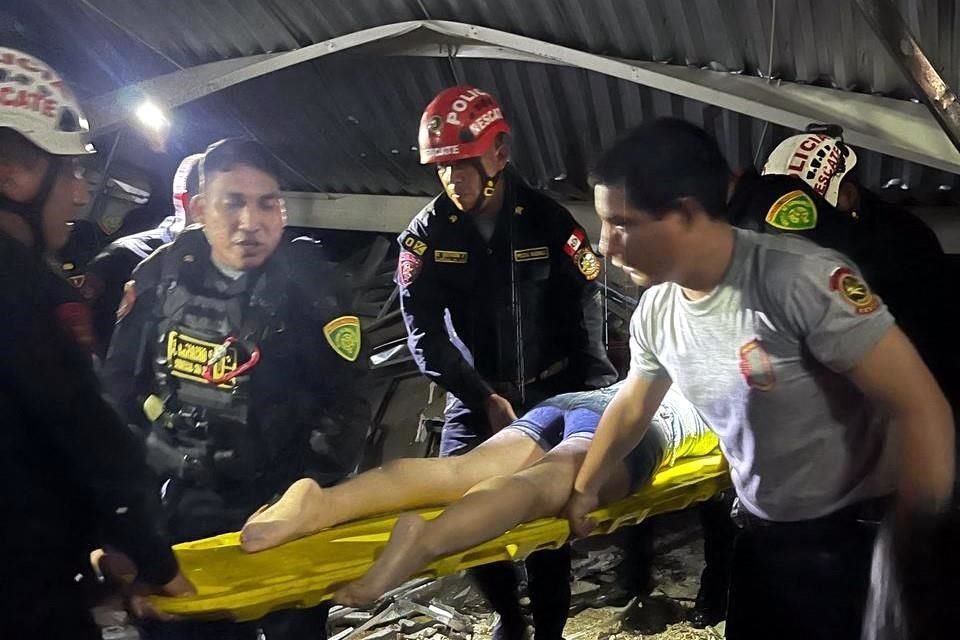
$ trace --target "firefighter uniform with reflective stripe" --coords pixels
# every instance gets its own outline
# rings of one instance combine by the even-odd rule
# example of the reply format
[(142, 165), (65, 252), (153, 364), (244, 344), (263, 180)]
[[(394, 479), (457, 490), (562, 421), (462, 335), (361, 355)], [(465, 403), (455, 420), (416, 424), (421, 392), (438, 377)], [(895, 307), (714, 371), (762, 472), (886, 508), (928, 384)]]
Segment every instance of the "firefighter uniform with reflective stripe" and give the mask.
[(484, 400), (494, 391), (511, 400), (518, 412), (556, 393), (602, 387), (615, 381), (616, 373), (606, 356), (602, 335), (601, 296), (596, 281), (602, 267), (583, 230), (563, 207), (525, 185), (510, 169), (504, 173), (505, 198), (490, 240), (486, 241), (469, 214), (459, 211), (444, 194), (418, 214), (399, 238), (401, 249), (396, 278), (411, 351), (422, 373), (451, 393), (446, 413), (443, 453), (459, 453), (491, 435), (482, 409)]
[(191, 539), (238, 529), (247, 516), (298, 478), (310, 475), (322, 485), (335, 483), (353, 470), (359, 458), (369, 419), (368, 405), (361, 394), (363, 367), (358, 320), (344, 312), (337, 300), (334, 272), (321, 257), (319, 246), (306, 238), (283, 242), (262, 268), (228, 277), (213, 265), (203, 229), (188, 229), (138, 267), (119, 311), (120, 320), (103, 370), (109, 393), (131, 422), (147, 427), (150, 461), (166, 479), (164, 500), (174, 533), (179, 539)]

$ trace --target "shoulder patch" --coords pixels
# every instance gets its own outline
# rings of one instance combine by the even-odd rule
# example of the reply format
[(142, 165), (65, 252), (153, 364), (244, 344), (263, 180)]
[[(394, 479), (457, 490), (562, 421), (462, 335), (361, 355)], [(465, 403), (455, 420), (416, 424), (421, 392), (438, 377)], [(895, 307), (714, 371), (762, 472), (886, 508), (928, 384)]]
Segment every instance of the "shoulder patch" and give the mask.
[(847, 267), (839, 267), (830, 274), (830, 286), (831, 290), (837, 291), (846, 302), (854, 307), (856, 313), (861, 315), (871, 313), (881, 306), (877, 296), (871, 291), (866, 283), (856, 274)]
[(323, 334), (333, 350), (340, 356), (346, 360), (352, 362), (356, 361), (360, 353), (361, 345), (361, 334), (359, 318), (355, 316), (341, 316), (329, 322), (323, 327)]
[(813, 200), (803, 190), (794, 190), (778, 198), (769, 209), (765, 217), (765, 222), (775, 228), (787, 231), (804, 231), (816, 228), (818, 220), (817, 208)]
[(92, 322), (92, 315), (88, 306), (80, 302), (68, 302), (58, 306), (55, 310), (56, 316), (62, 328), (79, 346), (91, 352), (95, 343)]
[(599, 259), (589, 246), (583, 246), (574, 256), (574, 260), (577, 267), (583, 276), (589, 281), (596, 279), (600, 273), (601, 269), (601, 265)]
[(403, 287), (407, 287), (415, 281), (421, 271), (423, 263), (420, 257), (409, 251), (405, 250), (401, 250), (399, 256), (397, 269), (395, 278), (398, 285)]
[(415, 234), (408, 230), (407, 230), (400, 234), (398, 241), (403, 248), (421, 257), (425, 254), (428, 248), (427, 243)]
[(585, 242), (586, 236), (585, 232), (581, 227), (576, 227), (566, 241), (563, 249), (566, 254), (573, 257), (581, 248)]

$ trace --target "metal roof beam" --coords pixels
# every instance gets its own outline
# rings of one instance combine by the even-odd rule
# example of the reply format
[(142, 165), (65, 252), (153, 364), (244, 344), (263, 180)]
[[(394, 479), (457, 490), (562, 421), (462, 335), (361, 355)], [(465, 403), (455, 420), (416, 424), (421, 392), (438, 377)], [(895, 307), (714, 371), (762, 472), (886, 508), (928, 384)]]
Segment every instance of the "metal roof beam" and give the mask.
[[(393, 234), (398, 234), (406, 229), (413, 216), (433, 198), (411, 196), (334, 194), (303, 192), (285, 192), (284, 196), (287, 206), (288, 224), (293, 226), (322, 229), (345, 230)], [(960, 254), (960, 218), (953, 207), (924, 207), (910, 209), (925, 221), (936, 233), (945, 251), (949, 253)], [(599, 238), (599, 219), (596, 215), (592, 203), (583, 201), (564, 201), (564, 205), (595, 243)]]
[(169, 110), (248, 80), (331, 54), (406, 34), (421, 27), (423, 21), (412, 21), (380, 26), (356, 32), (283, 53), (263, 54), (223, 60), (187, 68), (144, 81), (95, 98), (87, 104), (94, 131), (99, 134), (114, 129), (132, 116), (132, 107), (147, 96), (161, 107)]
[[(851, 144), (947, 171), (960, 174), (960, 154), (923, 104), (818, 87), (788, 83), (772, 84), (759, 78), (659, 63), (623, 60), (581, 51), (514, 34), (478, 26), (446, 21), (411, 21), (364, 30), (289, 52), (216, 62), (168, 74), (101, 97), (91, 103), (94, 125), (99, 129), (117, 126), (128, 114), (129, 96), (146, 94), (165, 107), (172, 108), (243, 81), (332, 53), (377, 43), (379, 54), (390, 52), (389, 40), (395, 40), (397, 53), (448, 56), (453, 46), (455, 55), (492, 57), (573, 66), (640, 84), (795, 129), (802, 129), (811, 121), (836, 123), (844, 127), (845, 139)], [(438, 41), (435, 49), (421, 41), (413, 45), (403, 36), (416, 31), (419, 38), (431, 32)]]
[(857, 5), (873, 30), (916, 91), (924, 100), (933, 115), (941, 125), (943, 130), (957, 148), (960, 149), (960, 105), (954, 92), (927, 57), (916, 38), (912, 35), (894, 3), (890, 0), (856, 0)]

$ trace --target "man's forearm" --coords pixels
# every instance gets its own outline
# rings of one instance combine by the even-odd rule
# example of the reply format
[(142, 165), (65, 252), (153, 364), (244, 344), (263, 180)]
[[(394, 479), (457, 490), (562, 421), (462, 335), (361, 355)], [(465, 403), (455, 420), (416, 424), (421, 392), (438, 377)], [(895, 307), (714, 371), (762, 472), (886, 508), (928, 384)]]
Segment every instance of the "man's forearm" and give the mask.
[(669, 379), (649, 379), (629, 378), (602, 415), (594, 438), (574, 485), (574, 491), (582, 493), (598, 493), (613, 467), (624, 459), (639, 443), (670, 384)]
[(922, 412), (893, 417), (899, 433), (900, 464), (897, 485), (898, 509), (904, 513), (923, 512), (939, 512), (948, 505), (953, 492), (955, 469), (955, 433), (952, 413), (948, 403), (942, 400), (925, 405)]

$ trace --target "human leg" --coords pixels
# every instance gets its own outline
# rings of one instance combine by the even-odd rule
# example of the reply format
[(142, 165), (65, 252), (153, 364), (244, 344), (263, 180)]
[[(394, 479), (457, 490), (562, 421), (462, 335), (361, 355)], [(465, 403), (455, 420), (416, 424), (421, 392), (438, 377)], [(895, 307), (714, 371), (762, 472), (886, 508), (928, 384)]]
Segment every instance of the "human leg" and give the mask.
[[(344, 604), (360, 604), (372, 601), (385, 591), (397, 585), (439, 557), (469, 548), (499, 535), (520, 523), (559, 513), (566, 503), (574, 480), (585, 455), (589, 440), (585, 438), (571, 438), (552, 450), (537, 463), (510, 476), (501, 476), (481, 482), (434, 520), (426, 521), (416, 515), (408, 514), (399, 519), (384, 552), (365, 576), (341, 589), (335, 597)], [(625, 495), (629, 485), (627, 468), (625, 464), (613, 474), (610, 489), (603, 492), (608, 497)]]
[(460, 497), (471, 487), (485, 479), (498, 474), (511, 473), (538, 459), (543, 452), (532, 439), (517, 431), (506, 429), (464, 456), (430, 459), (400, 459), (361, 474), (335, 487), (321, 488), (311, 479), (303, 479), (294, 483), (277, 503), (251, 517), (244, 526), (241, 535), (241, 544), (246, 551), (259, 551), (340, 523), (367, 516), (394, 511), (446, 504)]

